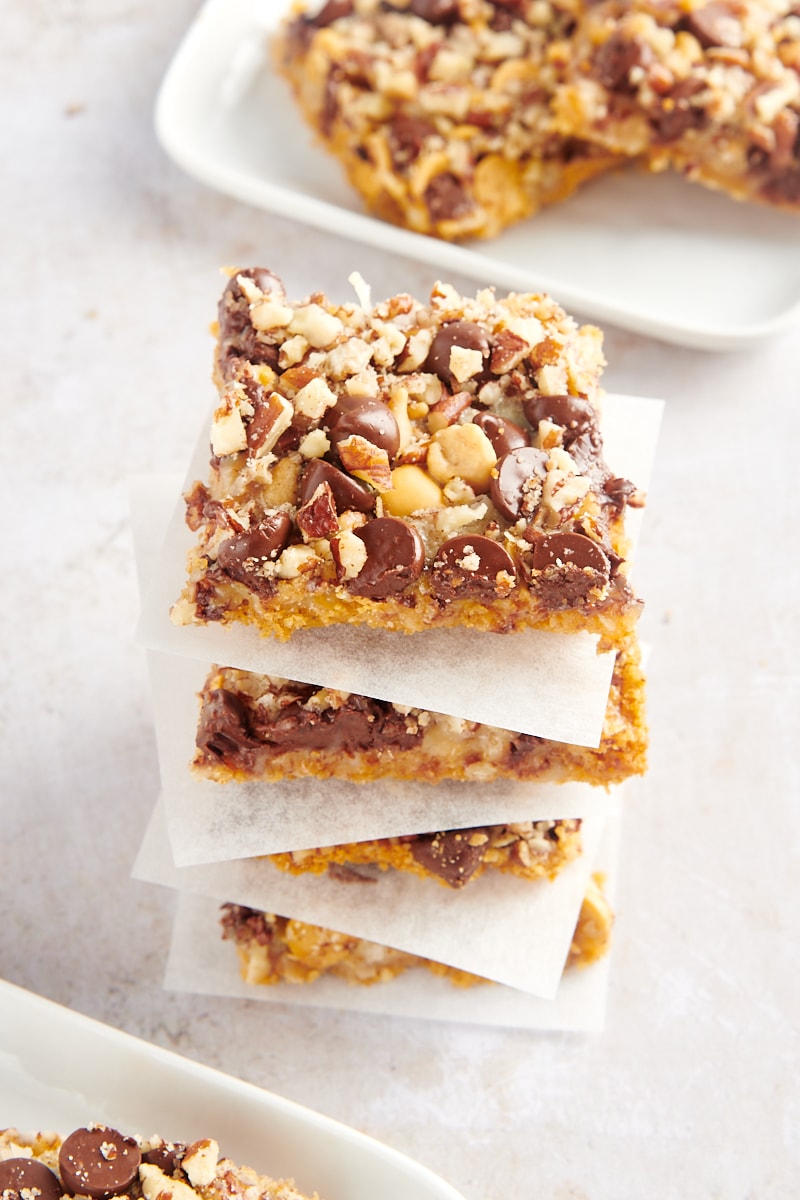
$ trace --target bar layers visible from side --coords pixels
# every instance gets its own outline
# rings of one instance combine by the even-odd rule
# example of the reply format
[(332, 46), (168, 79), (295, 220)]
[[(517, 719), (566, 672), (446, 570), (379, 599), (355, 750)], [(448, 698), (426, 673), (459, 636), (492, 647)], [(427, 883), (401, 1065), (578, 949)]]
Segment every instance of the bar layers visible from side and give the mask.
[[(490, 982), (483, 978), (438, 962), (314, 925), (235, 904), (222, 905), (221, 918), (222, 936), (236, 947), (242, 980), (255, 985), (310, 984), (325, 974), (335, 975), (354, 985), (371, 985), (387, 982), (409, 969), (423, 968), (446, 978), (455, 986), (466, 987)], [(604, 893), (602, 876), (596, 875), (591, 880), (582, 904), (567, 960), (567, 968), (587, 966), (603, 957), (609, 949), (614, 917), (610, 903)]]

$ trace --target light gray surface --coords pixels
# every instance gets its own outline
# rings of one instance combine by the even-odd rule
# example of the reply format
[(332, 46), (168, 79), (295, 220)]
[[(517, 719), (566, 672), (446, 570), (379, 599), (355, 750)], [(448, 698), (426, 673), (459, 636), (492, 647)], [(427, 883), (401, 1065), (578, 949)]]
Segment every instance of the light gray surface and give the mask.
[(209, 395), (209, 324), (220, 286), (218, 264), (261, 261), (284, 275), (294, 295), (321, 287), (343, 298), (353, 268), (371, 282), (374, 296), (429, 287), (427, 271), (249, 209), (201, 188), (174, 169), (155, 145), (150, 117), (157, 83), (193, 11), (193, 4), (5, 0), (2, 50), (2, 350), (3, 625), (0, 975), (78, 1010), (272, 1089), (381, 1138), (441, 1173), (469, 1199), (777, 1198), (794, 1194), (800, 1163), (797, 882), (799, 862), (797, 457), (800, 434), (798, 331), (747, 353), (721, 356), (679, 350), (608, 330), (608, 389), (664, 396), (668, 404), (636, 575), (649, 604), (643, 626), (654, 648), (650, 664), (651, 771), (630, 793), (626, 815), (608, 1029), (592, 1037), (489, 1031), (164, 993), (160, 986), (173, 908), (170, 894), (129, 879), (130, 867), (157, 790), (157, 766), (143, 655), (130, 641), (138, 609), (124, 482), (129, 473), (181, 469)]

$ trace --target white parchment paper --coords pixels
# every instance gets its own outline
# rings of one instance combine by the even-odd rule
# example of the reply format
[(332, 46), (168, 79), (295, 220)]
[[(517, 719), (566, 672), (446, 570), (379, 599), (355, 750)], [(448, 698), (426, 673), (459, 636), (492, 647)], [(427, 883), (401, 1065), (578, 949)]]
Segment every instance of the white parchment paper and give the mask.
[[(514, 1028), (598, 1032), (604, 1027), (609, 973), (613, 953), (586, 968), (571, 968), (564, 972), (551, 1000), (499, 984), (460, 988), (423, 970), (412, 969), (390, 982), (370, 987), (352, 986), (334, 977), (323, 977), (312, 984), (263, 986), (246, 984), (240, 978), (234, 945), (220, 938), (218, 900), (201, 894), (180, 892), (164, 982), (166, 989), (257, 1000), (267, 1002), (341, 1009), (410, 1018)], [(619, 840), (619, 817), (608, 819), (594, 866), (606, 874), (606, 889), (612, 903), (616, 881)]]
[(133, 870), (135, 878), (304, 920), (437, 960), (549, 999), (555, 995), (587, 884), (594, 867), (607, 816), (591, 816), (582, 825), (583, 854), (561, 870), (554, 880), (524, 880), (491, 870), (456, 892), (436, 881), (397, 871), (387, 871), (374, 882), (348, 884), (325, 876), (291, 876), (275, 868), (268, 860), (253, 858), (178, 868), (171, 853), (162, 803), (155, 810)]
[[(168, 613), (184, 586), (186, 553), (194, 537), (185, 525), (180, 480), (159, 478), (133, 481), (133, 532), (138, 544), (161, 545), (150, 583), (146, 586), (136, 640), (148, 648), (400, 702), (574, 744), (597, 746), (600, 738), (613, 661), (612, 654), (597, 655), (595, 639), (587, 635), (563, 635), (527, 631), (508, 636), (463, 630), (433, 630), (409, 636), (347, 625), (299, 632), (286, 642), (261, 637), (252, 629), (237, 625), (173, 626)], [(604, 400), (604, 431), (608, 461), (615, 471), (646, 487), (652, 465), (663, 404), (659, 401), (609, 395)], [(206, 422), (186, 482), (207, 477), (207, 424)], [(630, 512), (631, 535), (636, 536), (641, 513)]]

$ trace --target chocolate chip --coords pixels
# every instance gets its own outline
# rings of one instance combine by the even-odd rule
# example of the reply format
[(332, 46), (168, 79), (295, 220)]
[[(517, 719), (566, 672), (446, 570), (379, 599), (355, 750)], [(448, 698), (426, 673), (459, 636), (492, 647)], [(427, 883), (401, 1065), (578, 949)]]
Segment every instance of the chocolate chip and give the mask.
[(156, 1166), (166, 1175), (172, 1177), (180, 1164), (185, 1148), (182, 1144), (164, 1143), (162, 1145), (152, 1148), (142, 1154), (142, 1162)]
[(384, 517), (372, 519), (352, 532), (364, 542), (367, 553), (367, 559), (359, 574), (348, 582), (349, 590), (357, 595), (379, 600), (401, 591), (419, 578), (423, 570), (425, 558), (423, 541), (415, 528), (399, 518)]
[(591, 403), (583, 397), (568, 395), (547, 395), (537, 392), (532, 396), (526, 397), (523, 402), (525, 417), (536, 430), (541, 420), (546, 420), (565, 429), (564, 444), (569, 445), (570, 440), (597, 422), (597, 414)]
[(685, 21), (685, 28), (695, 36), (703, 48), (707, 49), (714, 46), (736, 48), (743, 44), (743, 31), (741, 22), (730, 8), (726, 4), (712, 2), (689, 13)]
[(400, 435), (397, 422), (389, 406), (375, 397), (342, 396), (327, 415), (328, 434), (333, 446), (353, 435), (362, 437), (374, 445), (386, 451), (391, 462), (399, 447)]
[(590, 568), (607, 574), (609, 568), (608, 559), (600, 546), (585, 535), (573, 533), (563, 533), (559, 532), (544, 536), (534, 544), (533, 565), (535, 570), (543, 570), (552, 565), (573, 565), (579, 568)]
[(331, 491), (339, 514), (349, 509), (370, 514), (375, 508), (375, 494), (355, 479), (324, 459), (315, 459), (310, 461), (303, 473), (300, 483), (300, 502), (305, 505), (314, 494), (321, 483), (326, 483)]
[(137, 1178), (141, 1155), (137, 1142), (108, 1127), (98, 1125), (76, 1130), (65, 1139), (59, 1153), (59, 1169), (64, 1187), (74, 1195), (88, 1196), (94, 1200), (105, 1200), (124, 1193)]
[(5, 1200), (61, 1200), (63, 1193), (62, 1187), (56, 1175), (42, 1162), (26, 1157), (17, 1157), (0, 1161), (0, 1196)]
[(468, 829), (435, 833), (431, 835), (419, 835), (409, 844), (414, 860), (452, 887), (457, 888), (463, 887), (481, 866), (489, 841), (484, 829)]
[(513, 585), (516, 577), (514, 562), (507, 550), (499, 543), (483, 535), (461, 535), (450, 539), (442, 545), (433, 562), (431, 572), (431, 587), (440, 600), (450, 600), (462, 598), (488, 599), (507, 594)]
[(239, 336), (245, 328), (250, 325), (249, 304), (239, 282), (239, 277), (252, 279), (258, 288), (265, 293), (276, 292), (282, 297), (286, 294), (281, 280), (266, 268), (251, 268), (236, 273), (229, 281), (221, 297), (218, 314), (221, 340), (225, 341)]
[(541, 499), (542, 482), (546, 476), (548, 456), (543, 450), (530, 446), (524, 446), (508, 452), (498, 462), (490, 484), (490, 495), (499, 512), (510, 521), (514, 522), (521, 516), (531, 516)]
[(398, 112), (391, 120), (388, 130), (393, 162), (397, 168), (401, 168), (416, 160), (426, 139), (437, 134), (435, 125), (426, 119)]
[(258, 570), (265, 563), (274, 561), (286, 545), (291, 529), (291, 519), (285, 511), (277, 511), (267, 515), (253, 528), (223, 541), (218, 549), (217, 564), (229, 576), (250, 586), (257, 586), (259, 577)]
[(594, 53), (592, 59), (592, 73), (600, 84), (612, 91), (619, 92), (635, 91), (636, 83), (632, 80), (631, 73), (635, 68), (646, 67), (652, 60), (652, 51), (648, 45), (631, 38), (621, 31), (615, 31)]
[(637, 490), (634, 484), (630, 481), (621, 477), (612, 477), (605, 481), (604, 492), (613, 506), (621, 511), (625, 506)]
[(424, 199), (433, 222), (463, 219), (473, 211), (473, 202), (457, 177), (451, 173), (445, 172), (432, 177), (424, 192)]
[(680, 82), (648, 112), (648, 119), (660, 141), (671, 141), (680, 137), (690, 129), (702, 127), (706, 120), (706, 112), (703, 104), (695, 105), (691, 103), (692, 97), (703, 91), (706, 85), (700, 78), (690, 78)]
[(551, 605), (564, 607), (578, 603), (585, 598), (592, 589), (605, 587), (610, 579), (611, 566), (608, 558), (600, 546), (584, 535), (566, 532), (547, 535), (534, 543), (532, 563), (534, 571), (539, 573), (536, 583), (536, 589)]
[(227, 378), (234, 372), (239, 359), (243, 358), (252, 363), (265, 363), (274, 368), (278, 367), (279, 348), (267, 335), (259, 335), (251, 324), (249, 303), (238, 281), (239, 276), (250, 278), (263, 292), (276, 294), (282, 298), (286, 295), (281, 280), (266, 268), (251, 268), (237, 273), (229, 282), (221, 298), (218, 311), (220, 350), (220, 364), (223, 375)]
[(450, 387), (460, 387), (463, 382), (456, 380), (452, 373), (450, 363), (451, 350), (455, 347), (481, 352), (483, 367), (474, 374), (473, 378), (481, 376), (491, 354), (491, 342), (485, 330), (478, 324), (467, 321), (453, 321), (443, 324), (434, 336), (425, 364), (424, 370), (435, 374)]
[(307, 17), (307, 23), (316, 28), (325, 28), (335, 21), (350, 16), (353, 10), (352, 0), (328, 0), (315, 16)]
[(530, 445), (530, 437), (527, 431), (508, 419), (490, 411), (484, 411), (476, 415), (473, 420), (487, 436), (498, 458), (501, 458), (512, 450)]
[(458, 0), (411, 0), (408, 8), (414, 15), (431, 24), (438, 25), (444, 25), (453, 23), (458, 20), (460, 15)]

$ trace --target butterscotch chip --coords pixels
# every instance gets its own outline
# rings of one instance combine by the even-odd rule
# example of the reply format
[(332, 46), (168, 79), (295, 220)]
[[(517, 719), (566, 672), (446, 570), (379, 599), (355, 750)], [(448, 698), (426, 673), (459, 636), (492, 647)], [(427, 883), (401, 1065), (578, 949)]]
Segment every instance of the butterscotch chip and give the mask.
[[(602, 357), (600, 333), (592, 326), (579, 326), (551, 298), (536, 294), (497, 295), (488, 289), (466, 298), (445, 283), (436, 284), (427, 303), (402, 295), (371, 306), (332, 303), (320, 294), (291, 303), (277, 277), (264, 268), (234, 271), (220, 303), (216, 373), (221, 399), (208, 477), (187, 494), (187, 520), (198, 539), (189, 559), (187, 584), (172, 614), (176, 623), (247, 622), (262, 634), (285, 638), (302, 627), (349, 623), (411, 633), (438, 626), (507, 632), (525, 628), (570, 632), (584, 630), (620, 643), (634, 627), (641, 609), (627, 579), (626, 507), (641, 500), (633, 484), (618, 478), (604, 460), (599, 388)], [(538, 542), (563, 536), (592, 542), (591, 572), (543, 570)], [(281, 314), (281, 324), (263, 325), (264, 306)]]

